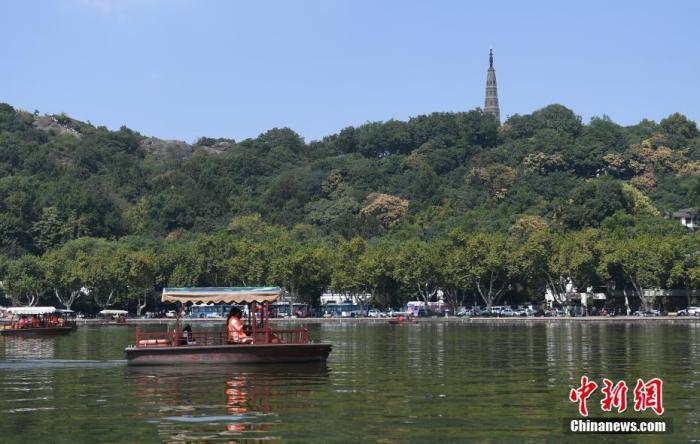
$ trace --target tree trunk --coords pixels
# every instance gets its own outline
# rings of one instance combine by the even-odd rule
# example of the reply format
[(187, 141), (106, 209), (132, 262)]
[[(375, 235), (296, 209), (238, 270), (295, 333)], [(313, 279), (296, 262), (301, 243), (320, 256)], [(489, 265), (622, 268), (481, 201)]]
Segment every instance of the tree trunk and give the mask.
[(54, 288), (54, 293), (60, 304), (61, 304), (68, 310), (70, 310), (72, 305), (74, 304), (76, 300), (82, 296), (82, 292), (79, 290), (74, 290), (70, 291), (70, 296), (64, 298), (60, 293), (57, 288)]
[(430, 284), (429, 283), (425, 283), (425, 288), (424, 290), (420, 284), (416, 284), (417, 289), (419, 294), (425, 303), (427, 304), (436, 292), (435, 290), (431, 290), (430, 288)]
[(493, 303), (497, 302), (500, 297), (504, 292), (507, 286), (506, 281), (498, 290), (494, 289), (494, 284), (497, 279), (497, 273), (492, 272), (489, 279), (489, 283), (487, 288), (482, 282), (481, 279), (477, 279), (477, 289), (482, 298), (486, 304), (487, 311), (490, 310)]
[(546, 281), (547, 281), (546, 286), (551, 292), (557, 304), (563, 305), (563, 296), (566, 292), (565, 283), (563, 276), (558, 276), (555, 280), (555, 278), (547, 274)]
[(137, 317), (140, 317), (143, 309), (145, 308), (147, 304), (147, 300), (148, 292), (144, 292), (143, 295), (143, 301), (142, 303), (140, 293), (137, 297), (137, 308), (136, 306), (137, 312)]
[(644, 296), (644, 290), (642, 286), (633, 278), (630, 278), (630, 282), (632, 285), (641, 303), (641, 309), (646, 312), (648, 305), (646, 299)]
[(299, 298), (299, 289), (297, 285), (290, 285), (290, 290), (292, 302), (301, 302)]
[(39, 295), (31, 292), (15, 297), (9, 296), (14, 306), (29, 306), (29, 307), (37, 305), (39, 299)]
[(113, 290), (112, 290), (104, 301), (100, 300), (97, 289), (93, 289), (94, 295), (94, 300), (96, 304), (97, 305), (101, 308), (104, 309), (110, 305), (111, 305), (111, 301), (113, 296)]
[(39, 294), (30, 292), (19, 298), (20, 304), (18, 305), (23, 305), (28, 307), (32, 307), (36, 305), (39, 301)]
[(623, 288), (623, 294), (625, 297), (625, 303), (626, 307), (630, 312), (625, 314), (627, 314), (627, 315), (631, 314), (631, 307), (629, 305), (629, 300), (627, 292), (627, 288), (626, 284)]
[(459, 290), (455, 289), (447, 289), (449, 290), (444, 290), (446, 298), (448, 305), (451, 309), (453, 314), (456, 314), (458, 310), (458, 307), (462, 305), (464, 300), (464, 293)]

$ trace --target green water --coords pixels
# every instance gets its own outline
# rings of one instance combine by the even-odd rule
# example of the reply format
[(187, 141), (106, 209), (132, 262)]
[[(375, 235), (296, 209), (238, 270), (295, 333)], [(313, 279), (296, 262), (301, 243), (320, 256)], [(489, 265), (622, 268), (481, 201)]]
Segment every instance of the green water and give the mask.
[[(134, 327), (83, 327), (65, 337), (47, 338), (0, 337), (0, 443), (49, 442), (70, 443), (117, 442), (349, 442), (579, 442), (686, 442), (700, 439), (700, 323), (584, 323), (563, 322), (509, 325), (439, 323), (393, 326), (385, 324), (311, 324), (312, 338), (334, 344), (327, 364), (244, 367), (218, 367), (130, 368), (124, 360), (123, 347), (133, 339)], [(632, 391), (637, 378), (647, 379), (657, 376), (664, 380), (664, 416), (673, 422), (673, 432), (663, 435), (565, 435), (562, 420), (577, 416), (577, 406), (568, 401), (568, 393), (584, 373), (601, 384), (602, 377), (626, 381), (630, 387), (628, 412), (621, 416), (656, 418), (654, 412), (633, 413)], [(599, 391), (588, 402), (592, 417), (619, 417), (614, 414), (601, 415)]]

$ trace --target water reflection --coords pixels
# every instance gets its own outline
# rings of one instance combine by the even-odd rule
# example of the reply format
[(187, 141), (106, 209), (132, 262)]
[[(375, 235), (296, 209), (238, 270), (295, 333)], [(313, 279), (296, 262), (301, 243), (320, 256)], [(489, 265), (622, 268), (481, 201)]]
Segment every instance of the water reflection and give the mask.
[[(128, 329), (81, 329), (64, 338), (0, 338), (0, 434), (3, 444), (51, 431), (52, 442), (259, 442), (277, 439), (286, 442), (433, 442), (437, 436), (445, 442), (483, 441), (492, 442), (564, 442), (571, 438), (562, 433), (561, 418), (575, 415), (576, 407), (568, 401), (568, 391), (586, 373), (590, 378), (633, 381), (659, 376), (664, 380), (665, 416), (674, 420), (674, 435), (653, 438), (657, 442), (680, 442), (697, 437), (700, 429), (700, 359), (700, 323), (533, 323), (512, 325), (427, 323), (397, 327), (381, 324), (316, 325), (312, 331), (314, 339), (332, 342), (334, 348), (327, 365), (246, 366), (126, 367), (122, 348), (134, 338)], [(595, 437), (597, 441), (613, 441), (607, 437)]]
[[(230, 415), (241, 415), (247, 413), (249, 409), (248, 404), (248, 393), (245, 386), (246, 382), (245, 376), (239, 375), (233, 379), (226, 381), (226, 387), (225, 391), (226, 399), (227, 413)], [(240, 423), (231, 423), (226, 426), (226, 431), (237, 432), (243, 432), (245, 429), (245, 425)]]
[(200, 440), (232, 442), (242, 439), (246, 442), (254, 442), (278, 438), (275, 428), (280, 424), (279, 415), (294, 412), (305, 412), (309, 407), (308, 398), (318, 384), (327, 384), (329, 373), (326, 364), (298, 365), (268, 365), (260, 367), (200, 366), (127, 368), (133, 383), (133, 396), (139, 406), (136, 416), (157, 425), (158, 433), (166, 442), (185, 442)]
[(4, 342), (4, 357), (11, 359), (38, 359), (53, 358), (55, 355), (55, 342), (57, 338), (49, 337), (36, 337), (14, 336), (0, 336), (0, 341)]

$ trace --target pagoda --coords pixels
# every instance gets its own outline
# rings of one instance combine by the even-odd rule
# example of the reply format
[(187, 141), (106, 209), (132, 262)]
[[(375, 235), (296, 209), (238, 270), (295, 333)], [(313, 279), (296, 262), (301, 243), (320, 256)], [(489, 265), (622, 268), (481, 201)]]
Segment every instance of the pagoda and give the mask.
[(500, 125), (500, 113), (497, 90), (497, 85), (495, 71), (493, 64), (493, 51), (490, 49), (489, 60), (489, 67), (487, 73), (487, 77), (485, 95), (485, 101), (484, 112), (494, 115)]

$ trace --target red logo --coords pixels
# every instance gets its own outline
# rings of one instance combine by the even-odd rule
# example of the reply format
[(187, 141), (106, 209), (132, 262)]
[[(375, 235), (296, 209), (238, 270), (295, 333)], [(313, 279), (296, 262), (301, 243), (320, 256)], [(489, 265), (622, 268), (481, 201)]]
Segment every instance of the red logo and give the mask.
[(586, 402), (593, 392), (597, 389), (598, 385), (594, 381), (589, 381), (587, 376), (581, 376), (581, 386), (577, 389), (571, 389), (569, 396), (570, 402), (579, 402), (579, 411), (580, 415), (584, 416), (588, 416), (588, 412)]
[[(649, 409), (661, 416), (664, 412), (663, 401), (663, 384), (660, 378), (655, 377), (646, 382), (639, 378), (634, 389), (634, 410), (640, 413)], [(603, 386), (601, 390), (604, 398), (599, 402), (602, 412), (611, 412), (615, 408), (619, 414), (627, 411), (627, 399), (628, 387), (625, 381), (621, 380), (615, 384), (607, 378), (603, 378)], [(569, 400), (577, 404), (581, 416), (588, 416), (587, 400), (598, 389), (598, 384), (584, 375), (581, 379), (579, 387), (570, 389)]]
[(610, 412), (614, 406), (616, 407), (618, 413), (623, 413), (627, 408), (627, 396), (628, 388), (625, 381), (620, 381), (613, 386), (613, 382), (604, 377), (603, 381), (604, 387), (601, 389), (605, 397), (601, 401), (601, 411)]
[(650, 408), (658, 415), (662, 415), (664, 411), (662, 390), (663, 386), (662, 380), (658, 378), (654, 378), (645, 383), (640, 379), (638, 379), (634, 391), (635, 402), (634, 407), (635, 411), (644, 411)]

